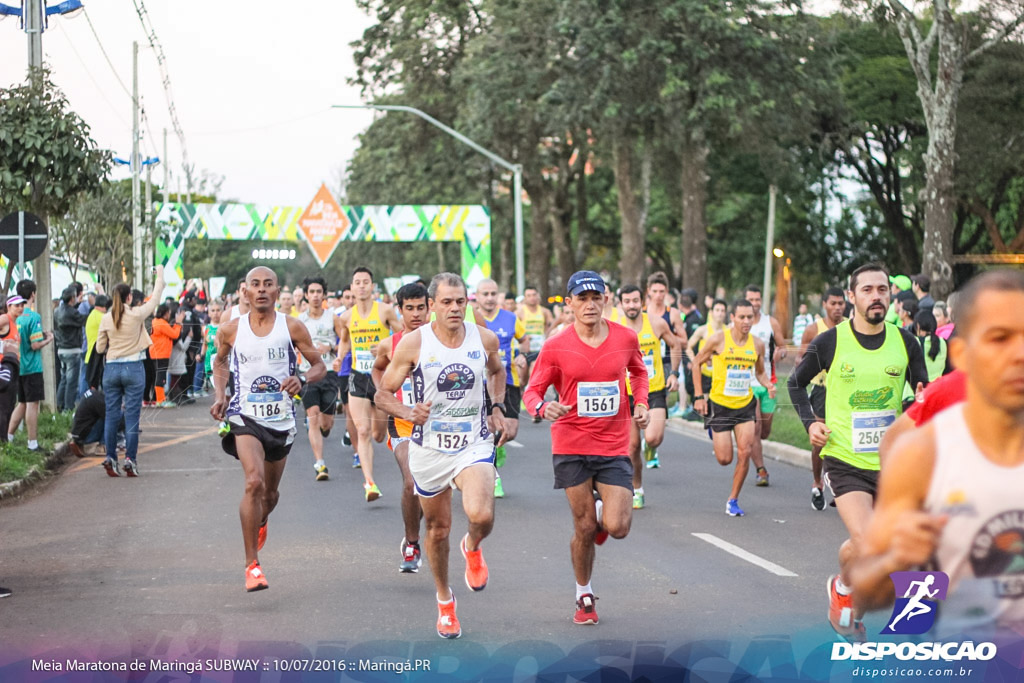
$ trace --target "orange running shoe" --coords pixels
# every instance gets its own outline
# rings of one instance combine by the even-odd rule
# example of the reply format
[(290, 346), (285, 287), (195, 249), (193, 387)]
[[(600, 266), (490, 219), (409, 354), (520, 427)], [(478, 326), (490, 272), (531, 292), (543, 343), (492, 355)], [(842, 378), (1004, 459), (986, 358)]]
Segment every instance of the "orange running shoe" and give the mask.
[(598, 616), (596, 612), (595, 603), (597, 599), (593, 594), (587, 593), (581, 596), (576, 602), (577, 609), (574, 616), (574, 623), (578, 625), (595, 625), (599, 623)]
[(461, 637), (461, 626), (456, 614), (456, 601), (453, 593), (451, 602), (446, 604), (438, 603), (439, 615), (437, 623), (437, 632), (440, 637), (448, 639), (455, 639)]
[(258, 528), (258, 538), (257, 551), (262, 550), (265, 544), (267, 536), (267, 522), (265, 522)]
[(481, 591), (486, 587), (488, 579), (488, 567), (483, 557), (481, 548), (471, 552), (467, 550), (466, 541), (468, 538), (468, 532), (463, 538), (460, 544), (460, 548), (467, 563), (465, 574), (465, 581), (468, 587), (474, 591)]
[(854, 613), (852, 595), (841, 595), (836, 588), (837, 574), (828, 578), (827, 588), (829, 595), (829, 610), (828, 617), (830, 624), (838, 635), (851, 642), (864, 642), (866, 638), (866, 630), (862, 622), (854, 619)]
[(253, 561), (248, 567), (246, 571), (246, 588), (247, 592), (252, 592), (267, 589), (269, 585), (258, 561)]

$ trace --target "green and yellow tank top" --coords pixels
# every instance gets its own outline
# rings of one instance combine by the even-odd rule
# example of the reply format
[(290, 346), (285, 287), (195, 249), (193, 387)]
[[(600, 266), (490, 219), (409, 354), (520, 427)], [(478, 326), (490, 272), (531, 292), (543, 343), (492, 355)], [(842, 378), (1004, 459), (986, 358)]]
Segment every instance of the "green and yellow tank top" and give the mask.
[(530, 349), (531, 353), (539, 351), (542, 347), (545, 341), (545, 320), (543, 307), (538, 306), (536, 313), (530, 313), (524, 305), (522, 320), (526, 330), (526, 334), (530, 337)]
[(886, 431), (902, 411), (902, 395), (908, 363), (906, 348), (898, 328), (888, 323), (884, 324), (885, 339), (881, 347), (873, 352), (863, 348), (856, 338), (849, 321), (845, 321), (836, 326), (836, 349), (834, 358), (826, 378), (826, 425), (831, 431), (828, 442), (822, 451), (822, 457), (831, 456), (860, 469), (879, 471), (878, 447)]
[(733, 338), (731, 328), (724, 328), (723, 352), (712, 357), (713, 366), (710, 399), (720, 406), (731, 409), (738, 409), (747, 406), (753, 398), (751, 386), (756, 366), (757, 353), (753, 334), (748, 334), (746, 341), (742, 346), (738, 345)]
[(391, 335), (390, 331), (382, 319), (379, 309), (380, 303), (375, 301), (369, 314), (365, 318), (359, 315), (358, 306), (353, 306), (348, 326), (352, 352), (352, 369), (363, 374), (370, 374), (375, 358), (371, 349), (381, 341)]
[[(699, 354), (706, 342), (715, 334), (725, 328), (714, 329), (712, 321), (709, 320), (704, 326), (702, 326), (705, 331), (703, 337), (697, 344), (696, 351)], [(712, 361), (707, 362), (701, 368), (702, 375), (709, 377), (713, 376), (712, 367)]]
[[(811, 380), (810, 384), (824, 387), (826, 384), (827, 371), (823, 370)], [(824, 319), (816, 321), (817, 327), (817, 335), (821, 334), (829, 329), (827, 324)]]
[[(642, 329), (637, 333), (643, 361), (646, 368), (649, 385), (649, 392), (662, 391), (666, 387), (663, 359), (661, 348), (661, 340), (656, 336), (647, 313), (642, 313)], [(632, 395), (628, 377), (626, 382), (627, 392)]]

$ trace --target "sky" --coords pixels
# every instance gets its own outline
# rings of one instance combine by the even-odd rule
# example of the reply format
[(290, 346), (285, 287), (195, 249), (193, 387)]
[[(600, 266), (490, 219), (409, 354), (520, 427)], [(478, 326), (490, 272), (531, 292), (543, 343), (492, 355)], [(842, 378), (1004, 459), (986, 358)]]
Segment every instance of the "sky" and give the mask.
[[(356, 136), (369, 125), (375, 115), (369, 111), (328, 109), (333, 104), (361, 104), (360, 92), (346, 83), (356, 73), (350, 45), (372, 21), (349, 0), (319, 0), (303, 3), (212, 0), (142, 0), (165, 54), (177, 116), (183, 129), (189, 158), (197, 170), (225, 176), (220, 198), (245, 202), (297, 206), (307, 205), (323, 181), (336, 191), (340, 172), (357, 147)], [(155, 51), (150, 48), (132, 0), (83, 0), (87, 11), (70, 17), (52, 16), (43, 37), (44, 61), (73, 108), (91, 128), (98, 145), (127, 160), (131, 152), (132, 40), (139, 41), (139, 92), (148, 122), (142, 134), (142, 155), (162, 156), (163, 128), (167, 128), (171, 192), (185, 189), (182, 149), (172, 127)], [(15, 16), (0, 21), (0, 88), (24, 82), (27, 60), (27, 39)], [(154, 184), (162, 183), (163, 169), (157, 165), (153, 173)], [(112, 178), (129, 177), (126, 167), (117, 167)], [(111, 69), (99, 47), (100, 40), (113, 64)], [(0, 0), (4, 4), (17, 5), (19, 0)], [(92, 34), (86, 12), (99, 38)]]

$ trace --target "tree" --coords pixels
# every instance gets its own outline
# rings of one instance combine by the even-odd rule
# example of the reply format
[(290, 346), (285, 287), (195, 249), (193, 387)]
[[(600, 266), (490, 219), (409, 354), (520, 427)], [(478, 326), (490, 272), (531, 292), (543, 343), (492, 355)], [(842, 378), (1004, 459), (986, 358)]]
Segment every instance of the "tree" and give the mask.
[(981, 42), (972, 44), (972, 17), (955, 13), (949, 0), (931, 0), (931, 24), (926, 34), (911, 8), (899, 0), (887, 0), (887, 7), (897, 27), (917, 82), (917, 89), (928, 130), (928, 147), (924, 157), (926, 180), (922, 271), (931, 278), (934, 297), (945, 297), (953, 288), (953, 239), (956, 223), (955, 163), (958, 107), (966, 66), (1018, 29), (1024, 19), (1024, 9), (1019, 0), (986, 3), (984, 13), (977, 17), (982, 23)]
[[(0, 91), (0, 214), (27, 209), (46, 219), (64, 215), (80, 194), (96, 192), (109, 171), (112, 155), (107, 151), (99, 150), (84, 121), (70, 109), (69, 103), (44, 70), (30, 71), (26, 84)], [(50, 268), (49, 250), (45, 250), (35, 262), (36, 272), (46, 272), (48, 276), (38, 278), (38, 298), (44, 305), (38, 307), (44, 329), (53, 329), (52, 308), (45, 304), (51, 298), (48, 273)], [(45, 392), (50, 398), (56, 386), (53, 354), (43, 354)]]
[(93, 195), (82, 195), (66, 216), (55, 222), (60, 240), (55, 243), (54, 251), (62, 256), (70, 263), (78, 260), (91, 266), (97, 274), (99, 280), (108, 290), (118, 283), (132, 280), (134, 274), (133, 269), (131, 193), (130, 181), (104, 182), (99, 192)]

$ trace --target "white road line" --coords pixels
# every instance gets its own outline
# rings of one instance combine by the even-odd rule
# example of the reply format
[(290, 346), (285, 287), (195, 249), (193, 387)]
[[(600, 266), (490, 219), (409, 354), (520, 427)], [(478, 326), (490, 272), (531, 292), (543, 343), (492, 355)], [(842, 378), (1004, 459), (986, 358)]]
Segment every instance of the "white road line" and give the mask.
[(505, 444), (506, 446), (514, 448), (524, 448), (523, 444), (519, 443), (515, 441), (510, 441)]
[(797, 574), (789, 570), (745, 550), (714, 535), (705, 533), (692, 533), (692, 535), (713, 545), (731, 554), (749, 562), (779, 576), (788, 577), (797, 577)]

